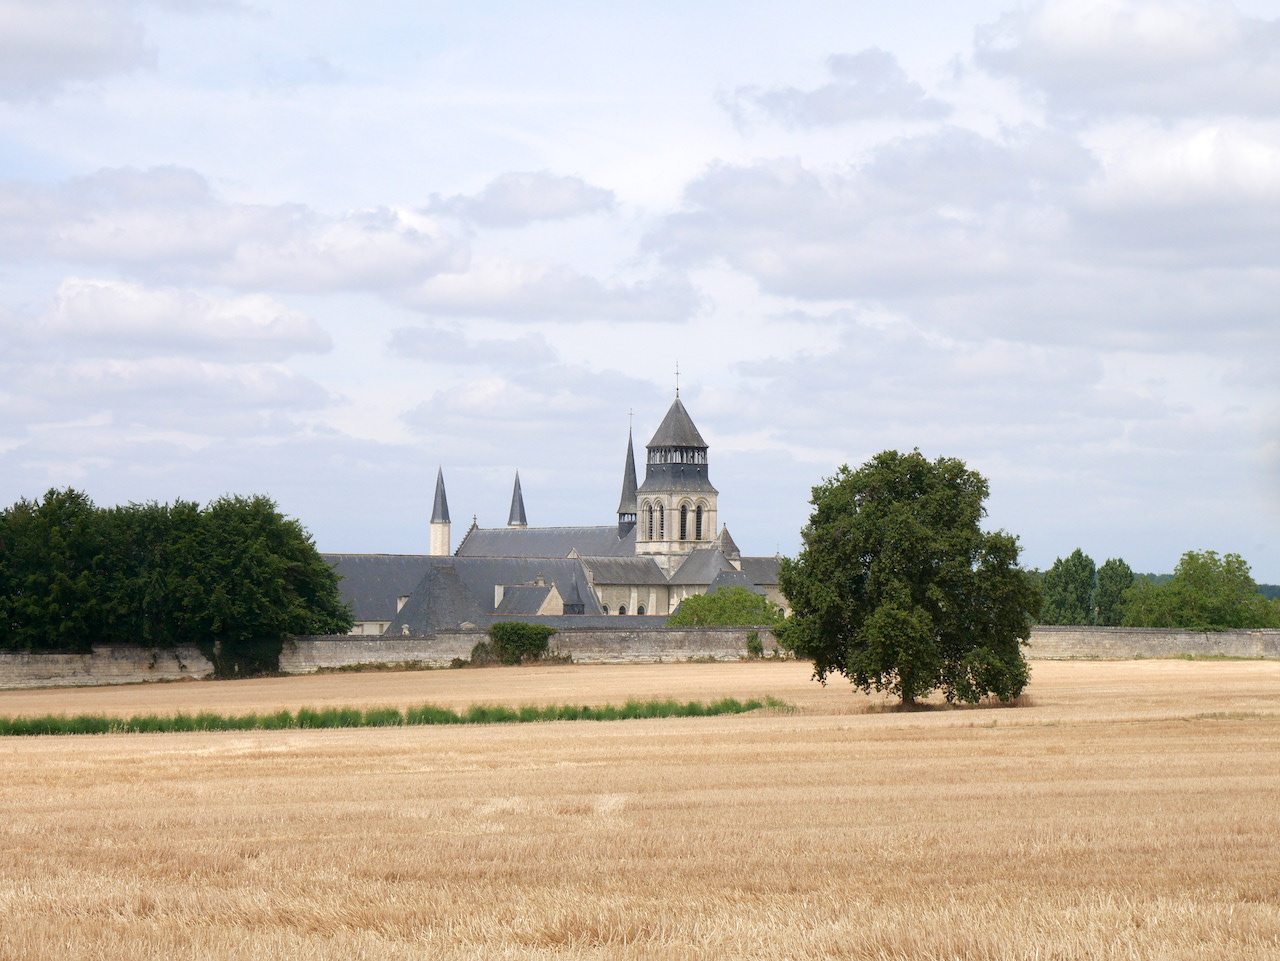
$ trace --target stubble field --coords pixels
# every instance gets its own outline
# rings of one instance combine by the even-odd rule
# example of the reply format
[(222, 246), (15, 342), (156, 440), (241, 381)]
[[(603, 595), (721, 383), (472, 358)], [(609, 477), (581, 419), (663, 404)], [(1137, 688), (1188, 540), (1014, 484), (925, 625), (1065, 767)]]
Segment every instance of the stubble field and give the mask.
[(731, 717), (494, 726), (0, 739), (0, 959), (418, 959), (507, 958), (1280, 959), (1280, 662), (1035, 662), (1025, 706), (896, 713), (838, 683), (823, 690), (798, 663), (584, 666), (349, 675), (101, 689), (0, 693), (0, 715), (265, 711), (327, 706), (618, 703), (630, 698), (779, 697), (796, 708)]

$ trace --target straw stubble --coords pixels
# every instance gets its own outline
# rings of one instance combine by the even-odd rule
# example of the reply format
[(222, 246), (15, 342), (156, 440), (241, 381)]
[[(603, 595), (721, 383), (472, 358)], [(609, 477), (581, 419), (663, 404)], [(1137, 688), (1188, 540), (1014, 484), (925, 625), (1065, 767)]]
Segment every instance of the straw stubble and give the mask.
[[(0, 958), (414, 959), (419, 958), (1027, 958), (1274, 959), (1280, 947), (1280, 663), (1036, 664), (1027, 707), (895, 713), (846, 689), (810, 687), (803, 664), (669, 665), (633, 670), (566, 667), (544, 676), (549, 701), (659, 697), (779, 696), (799, 709), (729, 717), (492, 726), (11, 738), (1, 741)], [(119, 692), (0, 695), (0, 711), (98, 710)], [(522, 704), (536, 685), (527, 671), (466, 672), (491, 703)], [(438, 702), (451, 671), (398, 681), (407, 700)], [(348, 701), (373, 703), (378, 677), (346, 677)], [(251, 708), (297, 710), (283, 685)], [(228, 698), (230, 687), (183, 685)], [(316, 693), (300, 678), (293, 697)]]

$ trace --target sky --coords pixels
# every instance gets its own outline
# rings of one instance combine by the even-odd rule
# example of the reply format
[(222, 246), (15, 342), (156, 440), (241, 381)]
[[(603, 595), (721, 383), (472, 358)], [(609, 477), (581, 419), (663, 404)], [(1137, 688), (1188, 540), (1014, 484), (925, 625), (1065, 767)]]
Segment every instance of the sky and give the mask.
[(897, 5), (861, 0), (444, 3), (229, 0), (0, 0), (0, 505), (73, 486), (103, 505), (265, 493), (308, 528), (322, 552), (426, 553), (436, 468), (444, 469), (454, 530), (505, 524), (516, 469), (532, 526), (614, 523), (629, 426), (641, 453), (678, 390), (708, 445), (720, 516), (745, 554), (796, 554), (814, 484), (887, 448), (962, 459), (989, 481), (986, 526), (1018, 535), (1025, 566), (1044, 569), (1079, 546), (1097, 561), (1122, 556), (1136, 571), (1169, 572), (1188, 549), (1241, 553), (1259, 582), (1280, 582), (1280, 0), (923, 0)]

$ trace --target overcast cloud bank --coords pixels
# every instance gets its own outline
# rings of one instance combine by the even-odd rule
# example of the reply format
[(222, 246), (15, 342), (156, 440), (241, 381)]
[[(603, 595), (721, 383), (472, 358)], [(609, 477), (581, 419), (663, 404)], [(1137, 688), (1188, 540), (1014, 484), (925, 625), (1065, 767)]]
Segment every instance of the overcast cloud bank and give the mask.
[(733, 21), (689, 9), (592, 16), (508, 7), (490, 17), (370, 2), (359, 19), (288, 2), (264, 12), (233, 4), (0, 0), (0, 501), (73, 484), (103, 503), (269, 492), (331, 551), (423, 551), (435, 468), (443, 464), (455, 513), (499, 525), (519, 467), (532, 524), (608, 523), (616, 503), (630, 410), (642, 445), (671, 399), (679, 363), (681, 394), (709, 443), (724, 518), (745, 550), (794, 552), (812, 484), (887, 447), (961, 457), (991, 480), (990, 523), (1021, 535), (1027, 563), (1043, 567), (1077, 547), (1148, 570), (1170, 570), (1184, 549), (1239, 551), (1262, 580), (1280, 581), (1280, 323), (1280, 19), (1263, 4), (1150, 0), (945, 5), (923, 18), (869, 3), (805, 2), (775, 22), (767, 4), (741, 7)]

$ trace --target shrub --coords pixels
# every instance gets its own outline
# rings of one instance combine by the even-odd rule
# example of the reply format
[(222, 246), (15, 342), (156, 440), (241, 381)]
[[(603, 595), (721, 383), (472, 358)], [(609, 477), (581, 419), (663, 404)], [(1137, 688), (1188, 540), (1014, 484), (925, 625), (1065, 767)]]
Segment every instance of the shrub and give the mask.
[(517, 622), (500, 622), (492, 625), (489, 632), (496, 658), (504, 664), (512, 665), (540, 658), (547, 650), (550, 637), (556, 633), (555, 629), (546, 626)]

